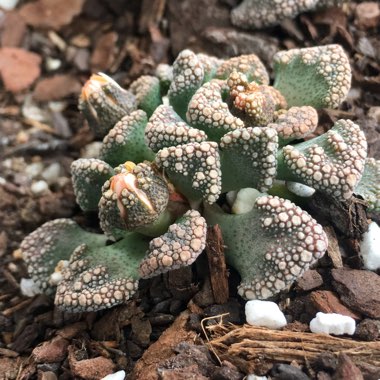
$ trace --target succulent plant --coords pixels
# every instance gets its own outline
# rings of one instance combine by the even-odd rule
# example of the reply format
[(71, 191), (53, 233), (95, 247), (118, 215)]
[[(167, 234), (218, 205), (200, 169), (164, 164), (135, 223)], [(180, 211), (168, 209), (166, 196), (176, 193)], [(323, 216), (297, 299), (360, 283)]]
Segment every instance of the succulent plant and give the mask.
[(287, 0), (283, 1), (277, 0), (245, 0), (231, 11), (231, 17), (232, 24), (247, 29), (258, 29), (279, 24), (283, 19), (290, 18), (294, 18), (300, 13), (322, 8), (327, 8), (342, 5), (349, 0)]
[[(21, 246), (31, 276), (44, 291), (52, 293), (57, 285), (55, 303), (64, 309), (74, 311), (98, 310), (124, 302), (136, 291), (138, 279), (151, 277), (192, 263), (205, 248), (207, 225), (220, 224), (226, 248), (226, 259), (242, 275), (239, 294), (249, 299), (270, 297), (292, 284), (304, 271), (324, 254), (328, 244), (323, 228), (305, 211), (290, 200), (300, 200), (278, 181), (296, 182), (298, 187), (308, 186), (344, 202), (355, 193), (363, 197), (374, 208), (378, 207), (379, 187), (371, 183), (371, 177), (378, 176), (379, 164), (366, 157), (366, 139), (359, 126), (350, 120), (338, 120), (328, 132), (313, 138), (308, 137), (318, 126), (317, 108), (338, 106), (344, 99), (349, 89), (351, 73), (347, 57), (339, 45), (281, 51), (275, 57), (275, 80), (273, 86), (269, 85), (269, 76), (258, 57), (249, 55), (223, 60), (186, 50), (181, 52), (172, 66), (162, 65), (157, 69), (156, 77), (143, 76), (125, 90), (103, 74), (93, 75), (85, 85), (79, 105), (97, 136), (104, 138), (99, 158), (93, 159), (80, 159), (72, 163), (73, 184), (78, 203), (84, 211), (98, 210), (102, 234), (90, 234), (70, 220), (48, 222), (25, 239)], [(226, 198), (232, 205), (229, 213)]]

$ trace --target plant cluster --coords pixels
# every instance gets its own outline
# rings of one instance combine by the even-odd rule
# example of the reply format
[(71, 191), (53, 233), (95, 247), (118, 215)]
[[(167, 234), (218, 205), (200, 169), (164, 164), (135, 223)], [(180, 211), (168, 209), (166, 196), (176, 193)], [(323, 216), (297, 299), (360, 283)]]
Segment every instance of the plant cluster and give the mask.
[(79, 105), (96, 136), (103, 139), (99, 158), (75, 160), (72, 165), (72, 179), (78, 204), (85, 211), (97, 211), (104, 234), (89, 233), (67, 218), (48, 222), (26, 237), (21, 246), (31, 276), (42, 291), (52, 294), (56, 291), (55, 304), (66, 310), (77, 312), (103, 309), (125, 302), (137, 290), (139, 278), (148, 278), (193, 263), (205, 248), (207, 227), (218, 224), (221, 228), (226, 249), (226, 260), (242, 275), (238, 293), (246, 299), (266, 299), (285, 289), (326, 252), (328, 241), (321, 225), (295, 203), (301, 198), (288, 190), (283, 181), (302, 184), (341, 201), (347, 200), (355, 193), (363, 197), (370, 208), (380, 210), (379, 193), (379, 162), (368, 158), (366, 139), (359, 126), (350, 120), (340, 120), (324, 135), (312, 137), (318, 123), (317, 108), (338, 107), (345, 98), (350, 88), (351, 72), (347, 56), (339, 44), (278, 52), (274, 58), (275, 84), (269, 85), (269, 75), (258, 57), (252, 54), (224, 60), (186, 50), (180, 53), (172, 66), (159, 65), (155, 76), (141, 76), (126, 91), (105, 74), (94, 74), (83, 87)]
[(245, 29), (257, 29), (277, 25), (283, 20), (287, 18), (295, 18), (299, 13), (340, 6), (349, 1), (347, 0), (245, 0), (231, 11), (231, 20), (232, 24)]

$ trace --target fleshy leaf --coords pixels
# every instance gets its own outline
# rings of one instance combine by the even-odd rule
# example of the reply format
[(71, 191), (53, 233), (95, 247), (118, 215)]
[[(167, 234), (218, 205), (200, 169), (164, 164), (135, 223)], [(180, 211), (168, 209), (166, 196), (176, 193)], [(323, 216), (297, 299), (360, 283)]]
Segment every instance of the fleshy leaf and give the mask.
[(204, 71), (203, 66), (196, 54), (189, 50), (182, 50), (176, 59), (173, 64), (173, 78), (168, 93), (170, 103), (176, 112), (184, 119), (185, 117), (188, 104), (191, 98), (204, 81)]
[(162, 103), (161, 94), (160, 82), (158, 78), (153, 76), (145, 75), (141, 76), (130, 85), (129, 89), (136, 97), (138, 107), (147, 113), (148, 117), (150, 117), (156, 108)]
[(128, 115), (124, 116), (109, 132), (103, 140), (103, 144), (100, 153), (100, 158), (113, 166), (116, 166), (125, 161), (141, 162), (145, 160), (153, 160), (155, 154), (145, 145), (145, 130), (147, 123), (147, 117), (145, 112), (141, 110), (137, 110)]
[(318, 124), (318, 114), (316, 110), (309, 106), (305, 106), (301, 107), (292, 107), (288, 110), (281, 110), (277, 119), (272, 123), (268, 124), (268, 127), (274, 128), (277, 132), (279, 139), (280, 145), (283, 145), (293, 140), (304, 138), (315, 130)]
[(74, 191), (77, 202), (83, 211), (94, 211), (98, 209), (98, 204), (101, 197), (102, 189), (103, 184), (114, 174), (113, 168), (103, 160), (91, 158), (84, 158), (74, 161), (71, 165), (71, 172)]
[(140, 266), (140, 273), (143, 279), (155, 276), (159, 274), (185, 266), (191, 265), (202, 252), (205, 248), (206, 242), (207, 227), (205, 219), (200, 215), (198, 211), (192, 210), (188, 210), (182, 217), (169, 227), (168, 231), (163, 235), (152, 240), (149, 245), (149, 249), (146, 256)]
[(249, 82), (255, 81), (258, 84), (262, 84), (266, 85), (269, 84), (269, 76), (267, 71), (264, 65), (258, 57), (254, 54), (247, 55), (242, 55), (228, 59), (221, 65), (219, 67), (215, 76), (220, 79), (228, 79), (228, 78), (232, 72), (236, 71), (240, 73), (245, 74)]
[(317, 4), (319, 0), (298, 0), (294, 1), (262, 0), (245, 0), (231, 11), (231, 20), (233, 25), (246, 29), (258, 29), (279, 24), (284, 18), (295, 18), (299, 13), (307, 11), (313, 10)]
[(341, 45), (328, 45), (317, 47), (298, 49), (294, 49), (278, 52), (274, 57), (275, 80), (274, 85), (286, 99), (289, 106), (298, 106), (307, 105), (317, 108), (337, 108), (345, 98), (350, 88), (351, 82), (351, 70), (348, 58)]
[(212, 80), (214, 81), (206, 83), (200, 88), (199, 88), (190, 101), (186, 117), (188, 122), (193, 126), (205, 132), (210, 139), (217, 142), (225, 133), (240, 128), (244, 127), (243, 121), (236, 117), (229, 111), (227, 103), (223, 102), (222, 95), (224, 82)]
[(161, 95), (165, 95), (167, 92), (173, 79), (173, 69), (171, 65), (160, 63), (157, 67), (155, 73), (160, 82), (161, 91)]
[(25, 238), (20, 246), (21, 251), (28, 268), (28, 272), (35, 283), (41, 290), (47, 294), (52, 294), (55, 289), (51, 282), (51, 275), (55, 272), (55, 268), (61, 260), (68, 260), (76, 247), (85, 242), (90, 246), (97, 246), (101, 247), (105, 245), (106, 239), (103, 235), (99, 235), (87, 232), (82, 229), (73, 221), (69, 219), (57, 219), (45, 223)]
[(361, 179), (354, 191), (354, 193), (360, 195), (368, 204), (368, 209), (371, 211), (380, 212), (380, 160), (376, 160), (373, 158), (367, 158), (365, 165), (363, 174)]
[(136, 109), (137, 105), (135, 97), (131, 92), (124, 89), (111, 78), (103, 73), (93, 74), (83, 87), (81, 95), (79, 99), (79, 108), (83, 113), (87, 120), (96, 137), (104, 137), (113, 126), (124, 116)]
[(138, 270), (139, 264), (148, 246), (148, 240), (139, 234), (132, 233), (119, 242), (103, 247), (91, 247), (85, 244), (78, 246), (73, 253), (67, 266), (62, 272), (63, 278), (57, 288), (55, 303), (58, 307), (71, 312), (83, 312), (96, 311), (115, 306), (128, 300), (137, 290), (139, 277)]
[(309, 266), (324, 255), (328, 244), (327, 238), (321, 226), (306, 212), (288, 200), (271, 196), (260, 196), (256, 201), (252, 211), (238, 215), (226, 214), (216, 205), (207, 207), (205, 211), (207, 221), (209, 225), (219, 224), (222, 230), (223, 238), (226, 249), (225, 253), (228, 262), (240, 273), (242, 281), (238, 289), (239, 294), (246, 299), (266, 299), (280, 292), (291, 284), (307, 270)]
[(223, 64), (224, 60), (220, 59), (216, 57), (201, 53), (198, 53), (197, 56), (203, 67), (204, 73), (204, 77), (203, 82), (207, 82), (214, 78), (219, 67)]
[(278, 157), (278, 179), (300, 182), (341, 200), (350, 198), (363, 173), (365, 161), (367, 154), (367, 144), (365, 136), (358, 125), (349, 120), (338, 120), (330, 130), (324, 134), (315, 138), (293, 146), (289, 145), (284, 147)]
[(161, 149), (167, 147), (185, 144), (191, 142), (201, 142), (207, 139), (206, 133), (197, 129), (189, 127), (175, 112), (171, 106), (161, 105), (155, 111), (149, 120), (146, 128), (145, 135), (146, 144), (155, 152), (157, 152)]
[(217, 143), (213, 142), (204, 142), (200, 143), (190, 143), (174, 147), (165, 148), (159, 151), (156, 156), (156, 164), (163, 169), (175, 187), (190, 200), (194, 201), (202, 199), (211, 204), (217, 201), (221, 191), (221, 179), (220, 160)]
[(247, 127), (249, 128), (239, 129), (228, 133), (221, 139), (220, 144), (221, 149), (222, 185), (223, 192), (240, 189), (246, 187), (253, 187), (265, 192), (272, 186), (276, 173), (278, 141), (276, 132), (273, 128)]

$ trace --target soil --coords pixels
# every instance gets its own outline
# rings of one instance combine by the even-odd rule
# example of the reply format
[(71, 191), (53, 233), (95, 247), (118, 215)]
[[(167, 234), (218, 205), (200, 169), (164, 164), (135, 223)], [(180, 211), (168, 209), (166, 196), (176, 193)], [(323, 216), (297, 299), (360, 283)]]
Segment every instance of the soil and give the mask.
[[(244, 301), (235, 293), (240, 276), (231, 268), (225, 267), (221, 238), (217, 230), (210, 230), (207, 249), (193, 266), (141, 282), (138, 294), (125, 305), (97, 313), (68, 314), (54, 308), (52, 299), (42, 295), (29, 298), (20, 294), (20, 280), (28, 275), (18, 249), (23, 238), (46, 221), (62, 217), (71, 217), (87, 229), (97, 228), (97, 216), (83, 213), (76, 205), (69, 174), (70, 163), (77, 158), (90, 156), (99, 146), (77, 109), (77, 99), (82, 85), (92, 72), (105, 71), (125, 86), (142, 74), (153, 73), (156, 65), (162, 62), (171, 63), (179, 51), (186, 48), (223, 57), (256, 52), (270, 70), (272, 55), (279, 50), (332, 43), (342, 44), (349, 56), (353, 71), (352, 90), (339, 110), (321, 110), (319, 133), (341, 117), (356, 120), (365, 132), (369, 145), (369, 156), (380, 159), (380, 12), (378, 3), (353, 1), (342, 8), (303, 14), (278, 26), (254, 32), (232, 27), (229, 17), (231, 8), (237, 4), (238, 0), (73, 0), (62, 2), (38, 0), (19, 2), (14, 10), (0, 12), (0, 181), (0, 379), (100, 379), (119, 370), (125, 370), (128, 379), (241, 379), (249, 373), (280, 379), (380, 379), (380, 273), (363, 271), (359, 254), (359, 241), (370, 220), (380, 221), (379, 215), (367, 213), (361, 201), (355, 198), (345, 203), (334, 203), (319, 196), (315, 198), (309, 209), (328, 233), (330, 245), (327, 255), (289, 290), (274, 298), (284, 311), (289, 324), (284, 332), (250, 331), (244, 325)], [(341, 338), (342, 342), (314, 337), (312, 353), (289, 342), (309, 340), (308, 324), (317, 311), (336, 312), (354, 317), (358, 325), (354, 336)]]

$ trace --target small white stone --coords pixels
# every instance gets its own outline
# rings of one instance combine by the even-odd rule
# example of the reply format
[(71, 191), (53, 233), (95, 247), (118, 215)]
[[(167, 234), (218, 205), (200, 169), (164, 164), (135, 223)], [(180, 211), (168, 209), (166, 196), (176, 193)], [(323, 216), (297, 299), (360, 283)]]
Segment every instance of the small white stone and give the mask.
[(39, 195), (47, 191), (48, 191), (49, 187), (46, 181), (40, 180), (41, 181), (34, 182), (31, 186), (31, 190), (33, 194), (38, 195)]
[(30, 279), (22, 278), (20, 282), (20, 289), (22, 294), (28, 297), (32, 297), (38, 294), (42, 294), (43, 293), (39, 288), (34, 282), (33, 279)]
[(81, 158), (98, 158), (100, 154), (100, 151), (102, 146), (102, 142), (98, 142), (96, 141), (86, 145), (81, 151)]
[(256, 200), (258, 196), (262, 195), (261, 194), (258, 190), (251, 188), (245, 188), (238, 191), (238, 192), (235, 200), (232, 206), (232, 213), (237, 214), (243, 214), (248, 212), (252, 210)]
[(47, 183), (50, 184), (56, 183), (59, 177), (61, 171), (61, 167), (59, 163), (57, 162), (51, 164), (43, 171), (42, 176), (44, 180), (46, 180)]
[(254, 374), (249, 374), (246, 378), (246, 380), (266, 380), (269, 379), (265, 376), (258, 376)]
[(32, 163), (26, 166), (25, 171), (25, 172), (31, 180), (32, 179), (33, 179), (40, 175), (43, 170), (44, 167), (42, 162), (34, 162), (36, 163)]
[(237, 195), (237, 191), (230, 191), (226, 193), (226, 197), (227, 203), (228, 203), (231, 208), (236, 199)]
[(54, 71), (60, 68), (62, 64), (62, 62), (60, 59), (49, 57), (47, 57), (45, 63), (46, 69), (49, 71)]
[(380, 227), (375, 222), (371, 222), (367, 232), (363, 234), (363, 239), (360, 245), (360, 253), (362, 257), (365, 269), (374, 271), (380, 268)]
[(5, 10), (11, 10), (15, 8), (19, 1), (20, 0), (0, 0), (0, 8), (4, 9)]
[(122, 370), (115, 373), (111, 374), (110, 374), (102, 378), (101, 380), (124, 380), (125, 378), (125, 372), (126, 371)]
[(62, 281), (63, 277), (61, 272), (53, 272), (50, 277), (49, 282), (52, 286), (56, 286)]
[(281, 311), (276, 303), (269, 301), (255, 300), (251, 300), (246, 303), (245, 308), (246, 319), (248, 324), (253, 325), (271, 328), (274, 329), (279, 329), (285, 326), (287, 323), (284, 315)]
[(328, 334), (341, 335), (345, 334), (352, 335), (354, 334), (356, 328), (356, 324), (354, 319), (350, 317), (335, 313), (326, 313), (318, 312), (315, 318), (311, 320), (310, 325), (310, 330), (314, 333), (324, 333)]
[(300, 183), (288, 181), (286, 184), (288, 189), (295, 194), (301, 197), (309, 197), (313, 195), (315, 193), (315, 189), (313, 188)]

